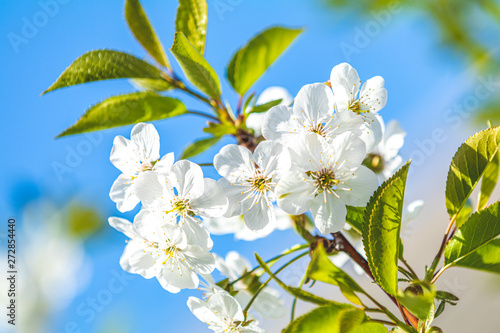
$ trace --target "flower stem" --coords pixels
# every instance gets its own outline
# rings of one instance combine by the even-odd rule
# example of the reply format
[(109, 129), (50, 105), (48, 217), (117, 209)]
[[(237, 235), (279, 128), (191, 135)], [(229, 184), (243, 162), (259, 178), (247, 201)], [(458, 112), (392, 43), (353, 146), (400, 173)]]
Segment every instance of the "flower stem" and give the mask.
[[(295, 316), (295, 312), (297, 301), (298, 300), (296, 296), (295, 296), (292, 303), (291, 312), (291, 320), (289, 321), (293, 321)], [(307, 272), (302, 278), (298, 286), (298, 288), (302, 288), (307, 278)]]

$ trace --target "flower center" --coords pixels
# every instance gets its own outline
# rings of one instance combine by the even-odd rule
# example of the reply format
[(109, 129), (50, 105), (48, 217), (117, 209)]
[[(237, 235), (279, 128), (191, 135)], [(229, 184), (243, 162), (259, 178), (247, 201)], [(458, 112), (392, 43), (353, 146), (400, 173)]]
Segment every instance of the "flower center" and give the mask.
[(315, 185), (319, 194), (325, 191), (330, 194), (332, 190), (335, 191), (339, 182), (339, 180), (335, 178), (335, 173), (330, 169), (324, 168), (318, 172), (309, 171), (305, 173), (315, 181)]
[(165, 214), (173, 213), (177, 215), (178, 216), (186, 217), (187, 216), (194, 216), (194, 214), (191, 210), (188, 199), (185, 199), (177, 197), (173, 202), (172, 207), (169, 211), (165, 211)]
[(259, 171), (253, 178), (247, 180), (251, 185), (252, 190), (260, 194), (264, 194), (271, 189), (270, 183), (270, 179), (268, 179), (262, 175), (261, 175)]
[(321, 123), (314, 126), (310, 126), (309, 131), (315, 133), (319, 134), (319, 135), (324, 137), (325, 136), (325, 132), (323, 124), (322, 125)]
[(348, 109), (355, 113), (359, 115), (362, 113), (369, 113), (369, 110), (363, 110), (361, 109), (361, 105), (359, 101), (360, 100), (353, 100), (355, 101), (351, 101), (348, 106)]
[(171, 245), (164, 249), (164, 251), (167, 256), (168, 257), (164, 260), (163, 265), (170, 259), (175, 256), (178, 250), (178, 248), (174, 246)]

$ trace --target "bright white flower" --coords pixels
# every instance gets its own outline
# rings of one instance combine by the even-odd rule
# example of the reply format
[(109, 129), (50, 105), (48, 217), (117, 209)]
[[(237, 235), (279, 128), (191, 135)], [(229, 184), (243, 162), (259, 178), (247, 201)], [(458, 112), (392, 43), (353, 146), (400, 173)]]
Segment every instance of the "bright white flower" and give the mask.
[(160, 143), (158, 133), (152, 124), (138, 123), (132, 130), (130, 140), (120, 136), (115, 137), (110, 156), (110, 162), (123, 173), (115, 180), (110, 191), (110, 197), (117, 205), (119, 211), (124, 212), (132, 210), (140, 201), (136, 194), (136, 183), (147, 171), (168, 172), (174, 161), (174, 157), (173, 153), (166, 154), (160, 161), (159, 150)]
[(301, 88), (294, 101), (293, 107), (289, 107), (285, 105), (276, 106), (270, 109), (266, 114), (264, 124), (262, 128), (263, 136), (268, 140), (280, 140), (285, 144), (289, 144), (289, 138), (299, 134), (314, 132), (328, 140), (331, 140), (341, 133), (348, 132), (352, 132), (361, 135), (361, 129), (363, 122), (354, 114), (345, 112), (341, 113), (334, 112), (335, 108), (335, 102), (333, 94), (330, 88), (323, 83), (307, 84)]
[(384, 86), (385, 82), (381, 76), (376, 76), (368, 80), (361, 86), (361, 81), (357, 72), (353, 67), (346, 63), (342, 63), (334, 67), (331, 72), (330, 81), (337, 107), (340, 112), (348, 112), (356, 115), (364, 121), (365, 128), (363, 129), (361, 138), (365, 141), (368, 154), (379, 143), (382, 137), (382, 130), (380, 122), (377, 118), (377, 112), (381, 110), (386, 104), (387, 100), (387, 91)]
[(364, 164), (381, 176), (382, 181), (391, 177), (403, 164), (403, 160), (399, 153), (399, 151), (404, 144), (404, 140), (406, 133), (400, 126), (398, 121), (392, 120), (385, 127), (382, 121), (382, 128), (383, 136), (381, 141), (367, 157)]
[(229, 200), (229, 206), (225, 216), (230, 217), (243, 215), (248, 228), (255, 231), (264, 229), (269, 224), (275, 225), (275, 216), (272, 202), (275, 186), (282, 175), (290, 168), (291, 163), (288, 151), (280, 143), (273, 141), (264, 141), (259, 144), (253, 154), (247, 148), (236, 145), (226, 145), (214, 158), (214, 166), (222, 177), (218, 182), (222, 185)]
[[(283, 101), (278, 105), (283, 105), (288, 106), (292, 104), (293, 98), (285, 88), (277, 86), (273, 86), (265, 89), (259, 96), (256, 102), (256, 105), (260, 105), (276, 100), (280, 99)], [(265, 122), (265, 113), (252, 113), (248, 115), (246, 122), (247, 127), (253, 129), (256, 136), (262, 135), (262, 128)]]
[(409, 237), (413, 230), (411, 223), (414, 220), (418, 217), (423, 209), (424, 205), (424, 200), (415, 200), (408, 204), (403, 211), (402, 222), (401, 230), (402, 228), (401, 236), (404, 241)]
[(201, 321), (209, 325), (209, 329), (215, 332), (222, 333), (235, 333), (239, 332), (244, 333), (264, 333), (265, 331), (257, 326), (256, 322), (244, 323), (245, 319), (242, 308), (235, 298), (226, 293), (216, 293), (206, 301), (193, 297), (189, 297), (187, 304), (193, 314)]
[(218, 235), (234, 234), (234, 238), (240, 240), (251, 241), (266, 237), (275, 230), (285, 230), (292, 227), (293, 222), (290, 216), (282, 210), (275, 206), (274, 208), (276, 220), (275, 226), (270, 223), (260, 231), (252, 231), (246, 226), (243, 215), (227, 218), (223, 217), (219, 218), (210, 218), (204, 219), (207, 228), (211, 234)]
[(156, 173), (146, 173), (137, 184), (137, 195), (143, 203), (144, 207), (137, 216), (137, 220), (176, 221), (187, 235), (189, 243), (198, 245), (207, 250), (211, 249), (213, 244), (208, 231), (200, 219), (195, 216), (208, 217), (221, 217), (227, 211), (228, 201), (221, 186), (215, 180), (208, 178), (203, 178), (203, 173), (200, 166), (187, 160), (181, 160), (174, 164), (167, 175)]
[(286, 212), (293, 215), (298, 215), (306, 212), (311, 209), (316, 227), (324, 234), (340, 231), (345, 224), (346, 210), (346, 205), (357, 206), (365, 206), (368, 200), (378, 185), (378, 179), (372, 171), (361, 165), (365, 155), (365, 143), (352, 133), (342, 133), (330, 144), (313, 134), (300, 135), (294, 142), (290, 150), (291, 156), (297, 167), (297, 170), (292, 170), (281, 179), (277, 186), (278, 205)]
[(193, 289), (198, 287), (199, 281), (198, 274), (209, 274), (215, 269), (215, 260), (213, 255), (209, 252), (196, 245), (189, 245), (184, 231), (174, 223), (156, 223), (156, 221), (147, 221), (147, 223), (140, 219), (136, 219), (133, 224), (123, 218), (110, 217), (108, 221), (111, 226), (131, 238), (126, 246), (120, 261), (121, 267), (128, 272), (142, 275), (146, 279), (156, 277), (164, 289), (175, 294), (185, 288)]
[[(280, 297), (279, 292), (272, 288), (266, 286), (258, 295), (252, 304), (250, 309), (256, 312), (265, 318), (276, 319), (283, 317), (286, 313), (285, 303)], [(216, 261), (216, 267), (222, 275), (226, 276), (230, 281), (234, 281), (244, 274), (252, 269), (250, 262), (235, 251), (231, 251), (227, 254), (225, 259), (215, 255)], [(248, 288), (244, 278), (233, 285), (234, 290), (238, 292), (235, 297), (242, 306), (245, 307), (254, 295)]]

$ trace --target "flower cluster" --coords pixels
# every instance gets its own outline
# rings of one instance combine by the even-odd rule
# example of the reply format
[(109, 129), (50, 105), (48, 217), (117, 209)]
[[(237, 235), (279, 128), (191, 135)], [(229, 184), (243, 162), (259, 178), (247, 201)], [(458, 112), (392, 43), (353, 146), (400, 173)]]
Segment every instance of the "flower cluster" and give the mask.
[[(367, 81), (362, 85), (356, 70), (345, 63), (333, 68), (329, 82), (306, 84), (292, 101), (287, 92), (275, 87), (258, 98), (263, 102), (274, 99), (273, 90), (283, 102), (273, 107), (264, 115), (254, 116), (246, 125), (262, 140), (252, 151), (245, 147), (233, 144), (226, 145), (214, 156), (213, 165), (222, 178), (216, 180), (204, 177), (200, 166), (187, 160), (175, 161), (172, 152), (160, 158), (159, 136), (153, 125), (140, 123), (133, 128), (130, 141), (122, 136), (115, 137), (110, 160), (122, 173), (113, 184), (109, 195), (121, 212), (131, 211), (139, 202), (143, 205), (132, 222), (112, 216), (109, 220), (110, 225), (130, 238), (120, 261), (123, 270), (148, 278), (156, 277), (164, 289), (172, 293), (200, 287), (200, 275), (204, 280), (204, 299), (189, 298), (188, 305), (195, 316), (208, 324), (209, 328), (217, 332), (264, 332), (241, 308), (252, 302), (253, 292), (250, 284), (258, 275), (247, 274), (251, 269), (250, 264), (235, 252), (230, 252), (225, 260), (211, 252), (213, 244), (209, 230), (214, 234), (234, 233), (237, 239), (251, 240), (268, 235), (276, 228), (284, 229), (294, 225), (290, 216), (311, 212), (315, 226), (323, 235), (339, 231), (345, 226), (347, 206), (364, 207), (381, 180), (390, 176), (402, 161), (398, 153), (403, 143), (405, 133), (395, 121), (385, 126), (378, 112), (386, 105), (387, 95), (383, 79), (378, 76)], [(265, 286), (250, 308), (262, 316), (277, 317), (284, 315), (283, 303), (275, 290)], [(217, 285), (211, 275), (215, 269), (228, 278), (233, 288), (231, 293)]]

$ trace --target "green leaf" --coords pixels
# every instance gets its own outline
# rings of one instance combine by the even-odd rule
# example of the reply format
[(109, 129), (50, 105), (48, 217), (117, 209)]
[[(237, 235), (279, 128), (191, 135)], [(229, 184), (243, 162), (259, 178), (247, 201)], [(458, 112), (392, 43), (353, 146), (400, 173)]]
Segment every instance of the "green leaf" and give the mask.
[(330, 305), (334, 305), (338, 306), (342, 304), (331, 300), (325, 299), (299, 288), (289, 286), (285, 284), (275, 275), (272, 272), (264, 261), (256, 253), (255, 255), (257, 260), (259, 264), (267, 274), (268, 274), (277, 282), (279, 286), (292, 295), (304, 301), (308, 302), (322, 306)]
[(197, 140), (195, 141), (186, 147), (182, 154), (181, 159), (187, 159), (197, 155), (205, 151), (220, 141), (221, 137), (210, 137), (205, 139)]
[(114, 96), (107, 99), (89, 108), (83, 116), (74, 125), (57, 136), (59, 137), (104, 129), (138, 123), (157, 120), (177, 116), (187, 112), (186, 108), (182, 102), (173, 98), (161, 96), (153, 92), (139, 92), (130, 94)]
[(476, 250), (466, 257), (455, 264), (456, 266), (490, 272), (500, 274), (500, 239), (497, 238)]
[(268, 111), (270, 108), (279, 105), (282, 101), (282, 99), (277, 99), (279, 100), (274, 100), (266, 103), (255, 106), (248, 112), (249, 114), (252, 113), (260, 113)]
[(184, 34), (194, 47), (203, 55), (205, 46), (205, 40), (207, 25), (207, 5), (206, 0), (179, 0), (179, 6), (177, 12), (175, 23), (176, 27), (176, 31), (184, 33)]
[(191, 82), (202, 91), (214, 99), (219, 99), (221, 91), (219, 80), (214, 70), (195, 47), (192, 45), (182, 32), (176, 32), (174, 42), (172, 48), (170, 49), (182, 68), (186, 76), (189, 80)]
[(169, 67), (168, 61), (163, 47), (156, 34), (147, 17), (147, 16), (138, 0), (126, 0), (125, 7), (125, 17), (128, 25), (132, 33), (139, 42), (154, 59), (160, 64), (165, 67)]
[(484, 209), (473, 214), (470, 217), (464, 225), (460, 227), (452, 239), (447, 243), (445, 250), (445, 265), (451, 265), (456, 264), (479, 249), (486, 245), (500, 235), (500, 202), (497, 202)]
[(398, 259), (401, 255), (400, 238), (400, 234), (404, 195), (406, 181), (410, 160), (404, 166), (389, 179), (382, 184), (371, 197), (366, 208), (362, 234), (364, 247), (366, 252), (368, 262), (374, 277), (376, 283), (380, 285), (386, 292), (392, 295), (396, 295), (398, 288)]
[(452, 221), (457, 219), (459, 213), (486, 170), (488, 164), (494, 159), (499, 147), (500, 141), (500, 127), (494, 127), (477, 133), (468, 139), (460, 147), (454, 156), (451, 163), (446, 184), (446, 206)]
[(169, 90), (175, 88), (169, 82), (163, 79), (131, 79), (132, 83), (144, 89), (152, 91), (161, 92)]
[(352, 333), (387, 333), (388, 331), (383, 324), (368, 321), (364, 323), (352, 331)]
[(366, 207), (355, 207), (346, 205), (347, 210), (346, 221), (353, 229), (355, 229), (360, 235), (362, 232), (364, 222), (364, 218)]
[(317, 308), (293, 321), (284, 331), (284, 333), (321, 333), (325, 332), (334, 333), (350, 333), (359, 332), (355, 330), (367, 319), (365, 313), (361, 310), (347, 304), (340, 304), (336, 305), (330, 305)]
[(70, 86), (91, 82), (110, 79), (131, 78), (162, 79), (161, 71), (157, 68), (129, 54), (110, 50), (98, 50), (86, 53), (74, 61), (47, 90), (42, 93), (43, 94), (58, 89)]
[(459, 227), (463, 225), (465, 223), (472, 213), (473, 208), (472, 207), (472, 203), (470, 199), (468, 199), (461, 210), (458, 215), (455, 223), (457, 227)]
[(208, 122), (208, 127), (204, 128), (203, 129), (204, 132), (209, 133), (215, 136), (222, 136), (228, 134), (236, 134), (237, 130), (233, 124), (217, 123)]
[(400, 290), (397, 295), (397, 299), (404, 307), (421, 320), (427, 320), (431, 311), (433, 311), (434, 303), (434, 299), (436, 295), (436, 291), (434, 285), (421, 283), (415, 286), (419, 286), (419, 292), (415, 292), (414, 290), (409, 290), (411, 287), (404, 292)]
[(273, 27), (262, 32), (251, 40), (234, 55), (227, 68), (227, 77), (230, 83), (237, 93), (243, 96), (256, 81), (302, 31), (302, 29), (290, 29), (282, 27)]
[(478, 202), (478, 209), (476, 210), (481, 210), (485, 208), (487, 204), (489, 199), (495, 188), (498, 181), (499, 176), (500, 164), (500, 154), (497, 152), (492, 160), (486, 167), (483, 176), (481, 184), (479, 197)]
[(358, 292), (366, 294), (360, 286), (347, 274), (342, 270), (334, 265), (328, 256), (324, 248), (323, 244), (319, 242), (311, 255), (311, 260), (306, 273), (308, 278), (330, 284), (338, 286), (346, 298), (353, 303), (359, 305), (363, 305), (359, 298), (354, 292)]

